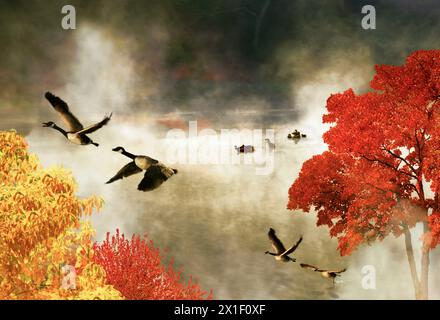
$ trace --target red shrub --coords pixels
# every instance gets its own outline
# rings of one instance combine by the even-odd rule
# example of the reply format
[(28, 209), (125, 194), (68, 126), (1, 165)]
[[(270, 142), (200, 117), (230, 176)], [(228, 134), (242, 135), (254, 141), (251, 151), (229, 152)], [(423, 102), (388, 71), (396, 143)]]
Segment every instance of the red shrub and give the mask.
[(161, 260), (160, 250), (155, 248), (152, 240), (141, 239), (138, 235), (133, 235), (131, 240), (126, 239), (117, 229), (116, 234), (110, 238), (110, 234), (108, 233), (105, 241), (101, 244), (94, 244), (95, 256), (95, 262), (101, 265), (105, 269), (107, 276), (107, 282), (119, 290), (126, 299), (133, 299), (143, 300), (147, 299), (156, 300), (203, 300), (212, 298), (212, 291), (209, 293), (202, 291), (200, 287), (197, 283), (193, 282), (191, 277), (187, 284), (181, 282), (181, 271), (175, 271), (172, 262), (166, 267), (162, 265)]

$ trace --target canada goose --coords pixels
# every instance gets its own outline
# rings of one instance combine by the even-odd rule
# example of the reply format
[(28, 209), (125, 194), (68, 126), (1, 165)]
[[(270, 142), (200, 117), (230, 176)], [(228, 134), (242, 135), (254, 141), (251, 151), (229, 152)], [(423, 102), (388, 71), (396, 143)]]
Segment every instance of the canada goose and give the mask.
[(302, 263), (299, 265), (303, 268), (317, 272), (320, 272), (323, 278), (331, 278), (333, 282), (333, 286), (335, 282), (335, 278), (347, 270), (346, 268), (339, 270), (327, 270), (321, 269), (311, 265)]
[(112, 114), (107, 116), (101, 121), (86, 128), (85, 129), (80, 122), (70, 111), (67, 103), (58, 97), (49, 92), (45, 92), (45, 97), (50, 103), (53, 107), (61, 116), (63, 120), (69, 128), (69, 131), (66, 131), (58, 126), (53, 122), (47, 122), (43, 123), (43, 127), (50, 127), (60, 132), (71, 142), (80, 145), (87, 145), (92, 144), (96, 146), (100, 145), (91, 140), (87, 135), (96, 131), (101, 128), (109, 122), (111, 118)]
[(276, 237), (275, 230), (271, 227), (268, 233), (268, 236), (276, 253), (271, 253), (273, 252), (266, 251), (265, 254), (269, 254), (275, 256), (275, 260), (280, 261), (286, 262), (290, 261), (294, 262), (297, 260), (294, 258), (292, 258), (288, 256), (290, 254), (295, 251), (303, 239), (302, 235), (295, 245), (286, 250), (284, 246), (277, 236)]
[(306, 138), (307, 136), (306, 134), (302, 134), (297, 130), (295, 129), (293, 132), (288, 134), (287, 138), (290, 139), (295, 139)]
[(265, 141), (266, 141), (269, 148), (269, 150), (270, 152), (274, 150), (275, 148), (275, 143), (271, 142), (270, 139), (266, 138)]
[(140, 191), (150, 191), (159, 187), (163, 182), (167, 180), (173, 175), (178, 173), (178, 170), (167, 167), (163, 164), (156, 160), (147, 156), (138, 155), (134, 155), (128, 152), (122, 147), (117, 147), (111, 150), (121, 153), (133, 160), (118, 171), (116, 175), (105, 183), (108, 184), (120, 179), (145, 171), (144, 177), (139, 184), (137, 189)]
[(234, 147), (237, 152), (237, 154), (242, 153), (253, 153), (255, 150), (254, 146), (250, 145), (243, 145), (239, 147), (235, 146)]

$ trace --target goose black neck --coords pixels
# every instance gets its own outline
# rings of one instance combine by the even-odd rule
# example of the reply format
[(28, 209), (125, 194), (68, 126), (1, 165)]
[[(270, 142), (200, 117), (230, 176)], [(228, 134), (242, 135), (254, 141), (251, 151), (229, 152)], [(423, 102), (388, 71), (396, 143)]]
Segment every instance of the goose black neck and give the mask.
[(132, 159), (135, 159), (136, 156), (124, 150), (123, 149), (122, 154)]
[(54, 129), (58, 131), (64, 135), (66, 138), (67, 136), (67, 132), (63, 129), (55, 124), (51, 127)]

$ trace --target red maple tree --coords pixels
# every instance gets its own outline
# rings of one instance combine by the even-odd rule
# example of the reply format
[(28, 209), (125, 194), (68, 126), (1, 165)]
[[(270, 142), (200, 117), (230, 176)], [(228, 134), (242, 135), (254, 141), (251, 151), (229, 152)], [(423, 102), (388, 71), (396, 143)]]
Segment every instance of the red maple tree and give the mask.
[[(333, 125), (323, 136), (329, 150), (305, 162), (298, 177), (289, 190), (288, 209), (301, 209), (307, 212), (315, 209), (318, 218), (317, 225), (326, 225), (330, 230), (330, 235), (337, 238), (341, 255), (349, 254), (362, 243), (384, 238), (390, 234), (397, 236), (404, 235), (407, 256), (417, 299), (428, 299), (429, 253), (440, 241), (440, 215), (439, 202), (440, 180), (440, 49), (413, 52), (402, 66), (377, 65), (375, 78), (371, 81), (372, 92), (357, 95), (350, 89), (342, 93), (331, 95), (327, 101), (328, 113), (323, 116), (323, 122)], [(410, 230), (418, 223), (422, 223), (424, 232), (420, 276), (416, 267)]]
[(101, 244), (94, 244), (94, 261), (105, 268), (108, 283), (114, 286), (126, 299), (135, 300), (197, 300), (212, 299), (212, 292), (206, 292), (201, 289), (198, 283), (192, 281), (192, 276), (186, 284), (181, 279), (182, 271), (174, 271), (172, 260), (167, 267), (162, 264), (162, 257), (159, 249), (155, 248), (152, 240), (142, 239), (136, 234), (129, 240), (117, 230), (115, 235), (110, 238), (110, 234), (108, 233), (105, 241)]

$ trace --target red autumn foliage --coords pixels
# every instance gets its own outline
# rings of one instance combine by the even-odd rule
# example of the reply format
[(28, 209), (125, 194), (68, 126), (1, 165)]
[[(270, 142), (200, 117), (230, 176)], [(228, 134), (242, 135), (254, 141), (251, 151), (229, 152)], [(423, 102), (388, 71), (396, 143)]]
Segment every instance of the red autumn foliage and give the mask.
[(155, 248), (152, 240), (141, 239), (138, 235), (135, 235), (129, 240), (122, 236), (117, 229), (116, 235), (112, 236), (108, 233), (105, 241), (101, 244), (94, 244), (95, 257), (94, 255), (95, 262), (103, 266), (106, 272), (108, 283), (114, 286), (126, 299), (137, 300), (197, 300), (212, 299), (212, 291), (209, 293), (202, 291), (198, 283), (194, 283), (191, 276), (187, 284), (183, 283), (181, 277), (181, 271), (175, 271), (172, 262), (166, 268), (161, 262), (161, 256), (159, 248)]
[(322, 121), (333, 125), (323, 136), (330, 150), (305, 161), (298, 177), (289, 190), (288, 209), (301, 209), (307, 212), (316, 210), (318, 218), (317, 225), (326, 225), (330, 230), (330, 235), (338, 238), (341, 255), (349, 254), (361, 243), (383, 238), (390, 234), (397, 236), (403, 234), (410, 239), (409, 230), (419, 222), (423, 223), (425, 233), (423, 237), (425, 251), (422, 261), (422, 288), (427, 292), (426, 286), (429, 261), (427, 250), (432, 249), (440, 243), (440, 210), (439, 205), (440, 177), (440, 50), (416, 51), (408, 57), (402, 66), (376, 65), (376, 74), (371, 83), (372, 92), (356, 95), (352, 89), (330, 96), (327, 101), (327, 112)]

